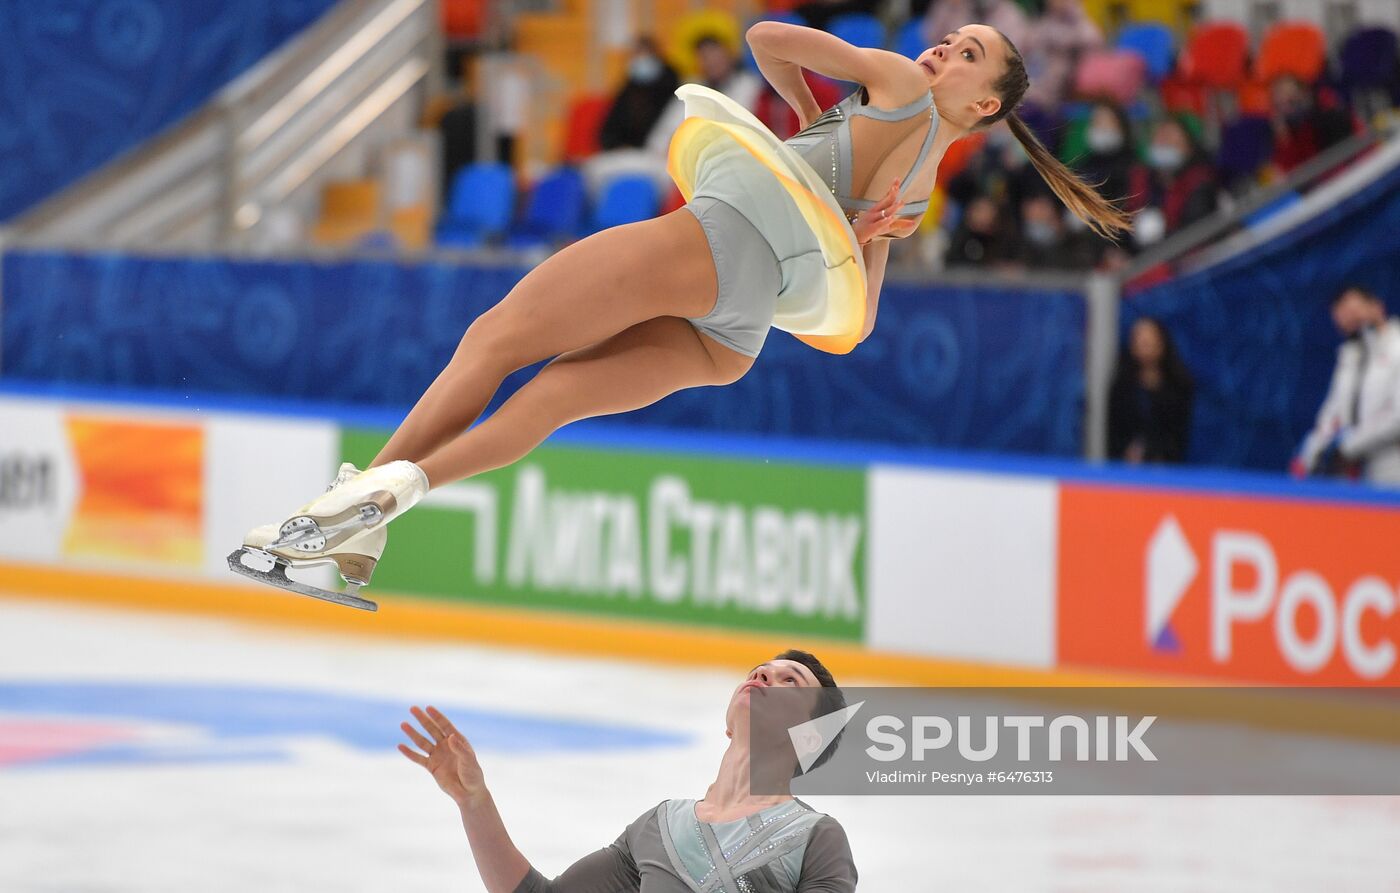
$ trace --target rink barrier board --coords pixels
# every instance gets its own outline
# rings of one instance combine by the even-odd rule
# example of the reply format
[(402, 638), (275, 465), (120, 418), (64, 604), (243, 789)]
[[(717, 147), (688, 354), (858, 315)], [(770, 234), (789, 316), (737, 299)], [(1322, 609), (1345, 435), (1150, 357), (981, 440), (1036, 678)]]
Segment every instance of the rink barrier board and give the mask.
[[(859, 626), (772, 624), (768, 632), (829, 642), (843, 638), (866, 652), (919, 655), (939, 661), (1046, 671), (1079, 668), (1148, 677), (1287, 684), (1395, 685), (1396, 580), (1400, 575), (1381, 546), (1400, 535), (1400, 494), (1320, 482), (1294, 484), (1262, 475), (1088, 466), (1075, 463), (937, 453), (891, 447), (651, 432), (645, 438), (601, 424), (583, 424), (559, 431), (538, 455), (595, 453), (604, 464), (572, 472), (591, 479), (600, 467), (637, 465), (639, 456), (671, 456), (710, 469), (803, 467), (847, 488), (842, 505), (864, 517)], [(215, 401), (195, 406), (179, 399), (148, 405), (58, 396), (43, 391), (0, 398), (0, 414), (69, 469), (56, 483), (54, 499), (80, 518), (87, 509), (72, 482), (83, 468), (101, 468), (100, 500), (81, 536), (35, 524), (22, 513), (0, 513), (0, 559), (43, 560), (143, 578), (181, 576), (228, 582), (222, 558), (247, 526), (285, 510), (288, 493), (306, 491), (306, 480), (328, 479), (346, 447), (368, 452), (396, 420), (381, 413), (348, 413), (337, 421), (331, 406), (261, 406)], [(143, 449), (173, 432), (200, 447), (205, 474), (198, 484), (186, 449), (180, 466), (185, 484), (155, 502), (155, 520), (136, 542), (149, 549), (199, 505), (206, 543), (200, 568), (157, 554), (122, 554), (122, 534), (143, 518), (126, 511), (161, 451)], [(600, 614), (751, 633), (763, 627), (743, 613), (716, 614), (711, 624), (659, 610), (597, 611), (585, 602), (564, 613), (561, 602), (488, 591), (481, 605), (549, 608), (584, 621)], [(382, 591), (459, 600), (466, 586), (445, 593), (384, 574)], [(1350, 550), (1347, 532), (1360, 524), (1375, 531), (1372, 548)], [(808, 500), (812, 495), (789, 483), (791, 492), (754, 501)], [(85, 441), (127, 447), (88, 455)], [(850, 482), (865, 480), (858, 510)], [(639, 492), (635, 481), (614, 486), (614, 493)], [(5, 451), (5, 425), (0, 418), (0, 458)], [(440, 560), (431, 550), (418, 563)]]

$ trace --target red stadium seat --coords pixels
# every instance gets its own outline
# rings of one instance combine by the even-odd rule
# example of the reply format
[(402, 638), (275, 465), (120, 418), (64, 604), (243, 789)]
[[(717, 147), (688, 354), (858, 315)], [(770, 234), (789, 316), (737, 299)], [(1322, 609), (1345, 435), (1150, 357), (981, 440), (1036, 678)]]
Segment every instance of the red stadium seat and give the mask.
[(1200, 116), (1205, 116), (1207, 105), (1207, 91), (1203, 85), (1186, 80), (1177, 73), (1162, 82), (1159, 87), (1162, 104), (1166, 111), (1173, 113), (1182, 112), (1190, 112)]
[(1308, 21), (1283, 21), (1273, 26), (1262, 39), (1255, 67), (1255, 78), (1266, 83), (1281, 75), (1294, 75), (1307, 84), (1315, 83), (1326, 65), (1326, 39), (1322, 30)]
[(1082, 58), (1076, 70), (1074, 85), (1075, 94), (1083, 98), (1107, 98), (1124, 105), (1130, 104), (1138, 95), (1146, 80), (1146, 62), (1140, 54), (1130, 50), (1105, 50), (1088, 52)]
[(443, 30), (447, 36), (457, 38), (474, 38), (480, 34), (485, 18), (485, 0), (441, 0), (441, 14)]
[(660, 207), (659, 214), (663, 215), (679, 209), (686, 204), (684, 197), (678, 189), (672, 187)]
[(564, 162), (574, 164), (599, 152), (599, 133), (610, 109), (612, 100), (609, 95), (586, 95), (576, 98), (570, 106), (567, 118), (564, 153)]
[(1238, 88), (1246, 79), (1249, 39), (1244, 26), (1231, 22), (1208, 22), (1193, 29), (1179, 60), (1178, 70), (1185, 80), (1213, 88), (1231, 90)]

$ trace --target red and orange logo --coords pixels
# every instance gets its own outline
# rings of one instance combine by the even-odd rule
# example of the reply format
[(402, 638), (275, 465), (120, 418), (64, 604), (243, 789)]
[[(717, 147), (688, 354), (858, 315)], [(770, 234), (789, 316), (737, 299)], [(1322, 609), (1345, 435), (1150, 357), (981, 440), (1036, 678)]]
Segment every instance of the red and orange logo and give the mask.
[(1061, 663), (1277, 684), (1400, 685), (1400, 591), (1400, 511), (1378, 507), (1064, 483), (1060, 492), (1058, 650)]

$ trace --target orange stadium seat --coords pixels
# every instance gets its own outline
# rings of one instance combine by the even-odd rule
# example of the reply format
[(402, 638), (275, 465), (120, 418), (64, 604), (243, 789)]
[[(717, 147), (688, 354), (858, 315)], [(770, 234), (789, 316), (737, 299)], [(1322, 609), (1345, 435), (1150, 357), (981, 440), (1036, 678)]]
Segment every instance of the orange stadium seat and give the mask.
[(1272, 101), (1268, 83), (1252, 79), (1242, 84), (1238, 92), (1238, 101), (1239, 111), (1245, 115), (1268, 117), (1272, 112)]
[(313, 227), (312, 236), (316, 242), (328, 245), (341, 245), (355, 242), (374, 231), (378, 226), (380, 210), (380, 184), (376, 179), (330, 181), (323, 186), (321, 215)]
[(986, 132), (976, 132), (971, 135), (955, 142), (949, 146), (938, 167), (936, 179), (938, 185), (946, 185), (967, 167), (970, 162), (982, 149), (986, 141)]
[(1310, 21), (1282, 21), (1270, 28), (1261, 41), (1255, 68), (1255, 78), (1266, 83), (1281, 75), (1291, 74), (1310, 84), (1317, 80), (1326, 65), (1326, 38), (1321, 29)]
[(1210, 22), (1198, 26), (1192, 30), (1178, 63), (1179, 73), (1188, 81), (1219, 89), (1233, 90), (1239, 87), (1246, 79), (1249, 42), (1248, 34), (1242, 25), (1232, 22)]

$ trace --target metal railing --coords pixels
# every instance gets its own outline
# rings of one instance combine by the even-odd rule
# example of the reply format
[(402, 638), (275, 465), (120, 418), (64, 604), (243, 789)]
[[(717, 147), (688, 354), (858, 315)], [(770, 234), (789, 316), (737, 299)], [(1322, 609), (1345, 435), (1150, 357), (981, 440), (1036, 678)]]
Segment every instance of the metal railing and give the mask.
[(18, 218), (7, 230), (10, 242), (85, 247), (195, 250), (239, 250), (269, 210), (292, 199), (391, 108), (441, 77), (436, 0), (344, 0), (308, 29), (221, 90), (199, 112)]

